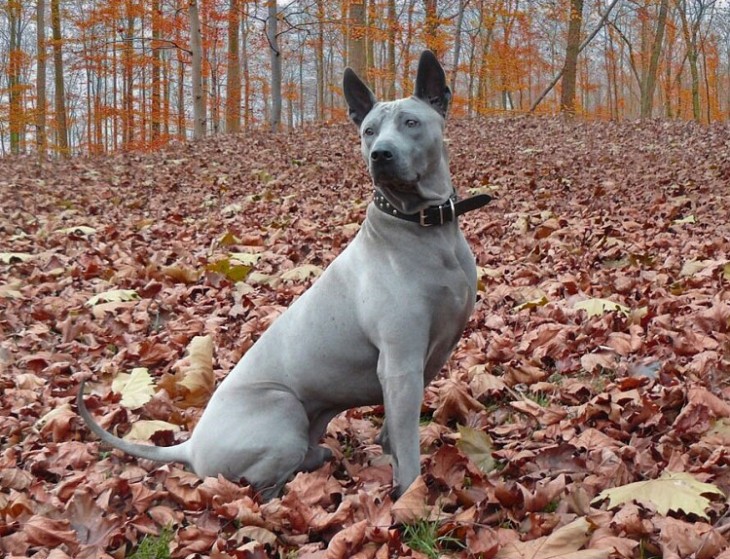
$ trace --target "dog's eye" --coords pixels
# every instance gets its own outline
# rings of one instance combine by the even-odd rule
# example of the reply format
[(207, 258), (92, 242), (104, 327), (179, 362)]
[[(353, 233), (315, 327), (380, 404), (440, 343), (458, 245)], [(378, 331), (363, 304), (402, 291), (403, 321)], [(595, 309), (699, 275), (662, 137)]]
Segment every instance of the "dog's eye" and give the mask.
[(414, 128), (414, 127), (418, 126), (419, 122), (417, 120), (413, 119), (409, 119), (405, 121), (406, 126), (410, 128)]
[(367, 127), (363, 132), (364, 135), (367, 136), (372, 136), (374, 133), (374, 131), (372, 127)]

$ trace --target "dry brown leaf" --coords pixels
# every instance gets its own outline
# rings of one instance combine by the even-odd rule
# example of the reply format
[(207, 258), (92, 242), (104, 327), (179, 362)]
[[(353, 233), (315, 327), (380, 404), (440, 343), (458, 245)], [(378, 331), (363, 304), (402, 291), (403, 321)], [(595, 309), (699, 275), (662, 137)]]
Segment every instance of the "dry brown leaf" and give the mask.
[(422, 519), (428, 517), (431, 507), (427, 504), (428, 490), (422, 477), (418, 476), (416, 479), (393, 505), (390, 510), (395, 523), (409, 524)]
[(361, 520), (340, 531), (333, 537), (328, 546), (327, 550), (326, 559), (349, 559), (362, 545), (364, 539), (368, 524), (367, 520)]
[(183, 402), (186, 406), (200, 407), (207, 403), (215, 387), (215, 375), (213, 371), (213, 341), (210, 335), (194, 337), (189, 343), (186, 356), (174, 365), (182, 377), (177, 383), (187, 389)]
[(62, 545), (67, 545), (73, 548), (78, 544), (77, 536), (70, 524), (69, 520), (56, 520), (40, 515), (34, 515), (23, 523), (22, 530), (27, 537), (28, 541), (31, 545), (47, 547), (54, 547)]
[(551, 535), (524, 542), (514, 542), (501, 548), (496, 555), (496, 559), (608, 559), (613, 551), (612, 549), (594, 549), (580, 550), (588, 542), (592, 529), (591, 524), (584, 518), (579, 518), (569, 524), (554, 531)]

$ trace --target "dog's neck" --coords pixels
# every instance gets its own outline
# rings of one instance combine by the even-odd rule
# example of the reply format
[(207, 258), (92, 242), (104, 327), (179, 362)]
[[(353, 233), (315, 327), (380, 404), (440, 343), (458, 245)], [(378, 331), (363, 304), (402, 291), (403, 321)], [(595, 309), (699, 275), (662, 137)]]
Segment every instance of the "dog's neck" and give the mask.
[(439, 205), (430, 206), (416, 213), (411, 214), (403, 213), (390, 204), (382, 192), (376, 188), (374, 195), (374, 206), (382, 212), (396, 218), (418, 224), (423, 227), (438, 226), (457, 221), (458, 216), (469, 211), (482, 207), (490, 202), (492, 198), (484, 193), (459, 201), (455, 190), (446, 202)]

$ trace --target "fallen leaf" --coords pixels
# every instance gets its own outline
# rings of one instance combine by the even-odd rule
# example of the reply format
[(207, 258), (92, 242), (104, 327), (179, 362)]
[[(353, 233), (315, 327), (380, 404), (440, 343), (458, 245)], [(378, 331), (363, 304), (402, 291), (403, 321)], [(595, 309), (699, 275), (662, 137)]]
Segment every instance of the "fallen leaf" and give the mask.
[(305, 264), (282, 273), (279, 277), (280, 280), (286, 282), (300, 282), (320, 276), (324, 270), (321, 267), (309, 264)]
[(408, 524), (428, 517), (430, 509), (430, 507), (427, 503), (428, 490), (422, 477), (418, 476), (415, 480), (398, 499), (391, 508), (394, 523)]
[(460, 425), (458, 427), (459, 438), (456, 444), (460, 451), (466, 455), (482, 472), (488, 473), (494, 469), (495, 465), (495, 461), (492, 456), (493, 448), (492, 441), (488, 434), (483, 431)]
[(80, 225), (78, 226), (73, 226), (65, 228), (59, 229), (56, 232), (65, 234), (83, 236), (89, 236), (96, 233), (96, 229), (85, 225)]
[(138, 293), (134, 290), (118, 289), (114, 289), (103, 292), (93, 296), (86, 301), (86, 306), (92, 307), (102, 302), (114, 303), (138, 300), (140, 298)]
[(624, 503), (635, 501), (641, 504), (654, 507), (661, 514), (666, 516), (668, 512), (694, 514), (700, 517), (710, 519), (705, 510), (710, 506), (710, 500), (703, 495), (712, 495), (724, 497), (724, 493), (714, 485), (697, 481), (692, 475), (684, 472), (677, 472), (665, 471), (658, 479), (636, 482), (602, 491), (591, 503), (596, 503), (608, 499), (608, 508), (613, 508)]
[(128, 409), (135, 409), (139, 408), (151, 400), (154, 393), (154, 388), (152, 379), (147, 369), (141, 368), (135, 368), (129, 373), (121, 373), (116, 376), (112, 383), (112, 390), (122, 396), (120, 404)]
[(543, 537), (523, 542), (517, 541), (502, 547), (496, 555), (496, 559), (608, 559), (613, 552), (613, 549), (595, 549), (579, 550), (588, 542), (592, 530), (591, 525), (586, 518), (582, 517), (556, 530), (548, 536)]
[(177, 362), (174, 366), (183, 377), (178, 383), (189, 391), (183, 399), (187, 406), (201, 406), (207, 403), (215, 387), (215, 375), (213, 369), (213, 340), (210, 335), (194, 337), (187, 346), (187, 354), (183, 359)]
[(149, 441), (154, 434), (159, 431), (171, 431), (175, 433), (180, 432), (180, 426), (161, 420), (139, 420), (132, 424), (131, 429), (122, 437), (127, 440)]
[(590, 298), (574, 304), (574, 309), (586, 311), (588, 317), (599, 316), (607, 312), (612, 312), (617, 311), (626, 314), (630, 312), (629, 308), (607, 299), (597, 298)]
[(34, 258), (33, 254), (17, 252), (0, 252), (0, 263), (6, 264), (10, 264), (18, 262), (25, 262)]

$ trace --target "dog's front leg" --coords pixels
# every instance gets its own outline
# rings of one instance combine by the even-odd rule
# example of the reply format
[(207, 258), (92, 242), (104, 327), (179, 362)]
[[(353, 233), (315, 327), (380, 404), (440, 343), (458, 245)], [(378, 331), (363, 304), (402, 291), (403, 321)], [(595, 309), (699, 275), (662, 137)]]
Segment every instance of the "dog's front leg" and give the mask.
[(382, 351), (378, 363), (378, 375), (383, 393), (385, 412), (386, 443), (392, 456), (394, 483), (393, 493), (399, 497), (420, 474), (420, 455), (419, 422), (424, 386), (422, 361), (411, 356), (402, 360), (387, 351)]

